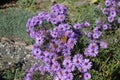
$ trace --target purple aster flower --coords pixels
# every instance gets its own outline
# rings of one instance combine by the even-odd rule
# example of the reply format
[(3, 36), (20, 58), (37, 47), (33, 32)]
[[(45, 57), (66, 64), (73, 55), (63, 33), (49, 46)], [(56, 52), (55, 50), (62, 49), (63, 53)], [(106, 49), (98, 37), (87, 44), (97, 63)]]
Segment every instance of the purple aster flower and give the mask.
[(59, 35), (55, 32), (50, 31), (52, 32), (50, 33), (53, 38), (57, 38), (58, 36)]
[(86, 48), (84, 53), (86, 57), (87, 56), (96, 57), (98, 54), (98, 50), (96, 48), (95, 50), (88, 48)]
[(83, 67), (88, 70), (91, 68), (92, 64), (93, 63), (88, 60), (90, 59), (84, 59), (81, 65)]
[(30, 73), (34, 73), (35, 72), (35, 68), (31, 67), (29, 71)]
[(119, 0), (118, 5), (120, 8), (120, 2)]
[(71, 71), (72, 71), (76, 68), (75, 67), (71, 61), (72, 60), (68, 59), (65, 58), (63, 62), (64, 67), (68, 70)]
[(93, 30), (93, 32), (98, 32), (100, 28), (100, 26), (96, 26)]
[(90, 39), (91, 38), (93, 34), (92, 32), (88, 32), (87, 35)]
[(116, 11), (110, 11), (110, 16), (115, 17), (116, 15)]
[(106, 42), (102, 41), (100, 43), (100, 47), (104, 49), (105, 49), (109, 46), (108, 45)]
[(59, 24), (58, 29), (60, 31), (65, 31), (66, 29), (64, 26), (64, 24)]
[(108, 29), (108, 25), (106, 24), (105, 23), (102, 27), (103, 30), (107, 30)]
[(56, 50), (58, 53), (62, 51), (63, 50), (63, 46), (58, 46)]
[(118, 22), (120, 25), (120, 18), (118, 18)]
[(28, 73), (25, 78), (25, 80), (32, 80), (32, 74), (30, 73)]
[(93, 34), (93, 38), (96, 39), (97, 39), (101, 36), (97, 33), (99, 32), (94, 32)]
[(39, 70), (41, 73), (41, 75), (45, 75), (45, 71), (46, 72), (45, 66), (41, 65), (40, 67), (39, 65)]
[(79, 72), (83, 73), (87, 72), (87, 69), (83, 67), (85, 66), (80, 66), (82, 65), (78, 66), (77, 67), (79, 71)]
[(26, 77), (25, 80), (32, 80), (32, 78), (28, 77)]
[(59, 63), (53, 63), (52, 66), (51, 70), (52, 69), (54, 71), (59, 71), (61, 68)]
[(112, 3), (112, 7), (116, 7), (117, 6), (116, 3), (117, 0), (112, 0), (111, 3)]
[(81, 29), (82, 28), (81, 24), (77, 23), (78, 24), (74, 24), (73, 27), (75, 29)]
[(56, 8), (58, 7), (52, 6), (50, 11), (52, 12), (50, 13), (53, 13), (57, 15), (59, 14), (58, 11), (60, 9)]
[(72, 63), (70, 59), (64, 59), (63, 64), (66, 69), (69, 69), (67, 68), (72, 67)]
[(71, 53), (70, 49), (63, 49), (62, 54), (65, 56), (67, 56), (71, 54)]
[(64, 6), (60, 4), (57, 4), (51, 7), (51, 13), (58, 14), (66, 14), (67, 8)]
[(72, 72), (67, 69), (64, 69), (63, 72), (65, 78), (67, 76)]
[(67, 69), (70, 71), (74, 71), (75, 69), (75, 65), (72, 63), (70, 63)]
[(65, 77), (66, 79), (64, 80), (73, 80), (73, 75), (74, 74), (70, 73), (66, 76)]
[(77, 40), (73, 38), (69, 38), (67, 44), (67, 48), (72, 49), (74, 48), (74, 46), (77, 42)]
[(90, 23), (86, 21), (84, 24), (84, 27), (89, 27), (90, 25)]
[(52, 30), (55, 32), (58, 32), (59, 31), (58, 27), (56, 27)]
[(58, 78), (63, 79), (64, 78), (63, 75), (64, 77), (63, 69), (61, 69), (56, 73), (58, 77)]
[(83, 79), (86, 80), (90, 80), (91, 78), (91, 74), (89, 73), (84, 73), (83, 75)]
[(68, 30), (64, 32), (66, 33), (64, 35), (68, 37), (73, 37), (74, 36), (74, 32), (72, 30)]
[(78, 54), (74, 56), (73, 59), (73, 63), (75, 66), (79, 66), (82, 62), (83, 58), (83, 56), (79, 54)]
[(108, 18), (108, 22), (112, 23), (114, 21), (114, 17), (110, 16)]
[(104, 8), (102, 11), (103, 14), (108, 14), (110, 10), (109, 8)]
[(37, 44), (42, 45), (44, 42), (44, 38), (40, 37), (37, 37), (35, 41), (36, 43)]
[(52, 24), (57, 24), (58, 23), (58, 19), (56, 18), (51, 18), (50, 21)]
[(77, 42), (77, 40), (73, 38), (69, 38), (68, 41), (68, 43), (72, 44), (76, 44)]
[(42, 53), (42, 51), (38, 48), (33, 48), (32, 50), (32, 54), (35, 58), (39, 58), (39, 57)]
[(44, 20), (45, 20), (49, 17), (47, 15), (49, 14), (46, 12), (40, 12), (38, 15), (38, 19), (41, 20), (39, 19)]
[(68, 24), (64, 24), (64, 26), (66, 30), (70, 29), (70, 25)]
[(93, 43), (89, 44), (88, 48), (93, 50), (97, 50), (98, 49), (98, 45), (96, 43)]
[(110, 0), (106, 0), (105, 3), (106, 6), (110, 6), (111, 5), (111, 1)]
[(65, 15), (61, 14), (62, 15), (58, 15), (58, 20), (61, 22), (65, 20)]
[(94, 39), (98, 39), (102, 34), (102, 32), (98, 30), (95, 30), (94, 28), (93, 33), (94, 31), (93, 36)]

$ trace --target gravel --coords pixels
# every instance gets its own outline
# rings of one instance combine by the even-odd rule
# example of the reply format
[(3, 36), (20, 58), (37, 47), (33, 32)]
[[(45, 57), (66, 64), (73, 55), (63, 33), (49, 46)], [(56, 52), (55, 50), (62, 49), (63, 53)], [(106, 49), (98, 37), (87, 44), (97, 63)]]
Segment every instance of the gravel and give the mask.
[(31, 45), (27, 46), (24, 41), (16, 41), (10, 40), (7, 38), (3, 37), (2, 39), (1, 37), (0, 44), (0, 70), (5, 69), (12, 65), (13, 66), (20, 63), (22, 64), (22, 68), (25, 69), (30, 68), (30, 65), (31, 67), (34, 63), (35, 62), (41, 62), (37, 60), (32, 57), (31, 52), (32, 46)]

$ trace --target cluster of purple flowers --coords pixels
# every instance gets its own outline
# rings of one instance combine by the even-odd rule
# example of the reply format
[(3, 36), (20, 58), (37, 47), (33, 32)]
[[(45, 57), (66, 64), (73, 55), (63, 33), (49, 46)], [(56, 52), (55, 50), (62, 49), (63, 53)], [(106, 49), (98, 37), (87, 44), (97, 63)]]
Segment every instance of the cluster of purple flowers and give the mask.
[[(101, 34), (102, 36), (102, 31), (106, 30), (110, 28), (110, 25), (104, 22), (97, 21), (97, 25), (96, 26), (93, 30), (92, 32), (85, 33), (91, 41), (87, 48), (86, 48), (84, 52), (85, 58), (81, 53), (76, 54), (76, 52), (72, 53), (72, 49), (73, 50), (75, 45), (77, 44), (78, 40), (82, 34), (82, 29), (85, 28), (90, 27), (90, 23), (86, 21), (87, 22), (81, 23), (76, 23), (72, 25), (71, 25), (66, 22), (67, 12), (67, 8), (64, 6), (60, 4), (55, 4), (57, 5), (52, 6), (50, 10), (50, 13), (46, 12), (42, 12), (28, 20), (27, 25), (26, 23), (28, 35), (33, 39), (34, 39), (35, 43), (33, 46), (32, 53), (33, 57), (43, 62), (44, 63), (40, 66), (37, 65), (39, 64), (35, 64), (29, 71), (28, 70), (25, 79), (26, 80), (31, 80), (32, 76), (35, 71), (40, 71), (43, 76), (46, 72), (50, 73), (51, 76), (55, 76), (54, 79), (55, 80), (73, 80), (75, 76), (75, 71), (78, 70), (78, 73), (83, 76), (82, 77), (83, 80), (87, 80), (91, 79), (91, 75), (92, 74), (88, 73), (92, 66), (92, 62), (88, 59), (86, 57), (91, 56), (91, 57), (95, 57), (97, 56), (99, 52), (99, 48), (106, 49), (108, 46), (109, 45), (105, 42), (100, 40)], [(107, 0), (106, 3), (106, 7), (110, 7), (111, 5), (111, 1), (109, 6), (108, 5), (107, 1), (109, 2), (111, 0)], [(106, 14), (105, 10), (103, 10), (104, 14)], [(109, 14), (108, 12), (107, 16)], [(49, 26), (50, 28), (50, 29), (48, 28)], [(113, 13), (112, 16), (113, 18)]]
[(96, 23), (96, 27), (94, 27), (93, 31), (87, 33), (88, 38), (90, 39), (90, 43), (86, 49), (85, 48), (84, 55), (88, 56), (95, 57), (97, 56), (99, 52), (99, 48), (105, 49), (109, 46), (108, 45), (105, 41), (101, 41), (100, 37), (102, 36), (104, 30), (106, 30), (110, 29), (111, 26), (108, 24), (104, 22), (101, 22), (99, 19)]
[[(51, 76), (55, 76), (54, 80), (73, 80), (74, 76), (74, 71), (77, 70), (78, 70), (80, 74), (82, 74), (84, 80), (87, 80), (91, 78), (90, 72), (89, 74), (88, 71), (91, 68), (92, 64), (89, 59), (85, 58), (85, 60), (82, 55), (83, 54), (77, 54), (73, 56), (71, 56), (71, 52), (78, 40), (79, 36), (81, 36), (80, 29), (89, 27), (91, 25), (87, 21), (83, 23), (77, 23), (73, 25), (69, 25), (69, 24), (65, 22), (67, 12), (67, 8), (65, 6), (59, 4), (53, 5), (50, 10), (50, 13), (44, 12), (40, 13), (32, 18), (28, 20), (27, 25), (27, 31), (31, 38), (32, 38), (35, 40), (35, 44), (33, 45), (32, 54), (34, 57), (34, 58), (38, 59), (44, 63), (41, 66), (33, 67), (28, 71), (26, 75), (25, 80), (31, 80), (33, 73), (37, 70), (39, 70), (43, 76), (46, 72), (49, 72)], [(42, 23), (46, 22), (48, 24), (52, 24), (50, 25), (46, 25)], [(50, 26), (53, 27), (50, 29), (46, 28)]]
[(106, 0), (105, 2), (105, 6), (107, 6), (102, 10), (103, 14), (107, 15), (107, 19), (109, 23), (112, 23), (116, 21), (119, 25), (120, 23), (120, 16), (119, 18), (120, 12), (120, 1), (118, 0)]

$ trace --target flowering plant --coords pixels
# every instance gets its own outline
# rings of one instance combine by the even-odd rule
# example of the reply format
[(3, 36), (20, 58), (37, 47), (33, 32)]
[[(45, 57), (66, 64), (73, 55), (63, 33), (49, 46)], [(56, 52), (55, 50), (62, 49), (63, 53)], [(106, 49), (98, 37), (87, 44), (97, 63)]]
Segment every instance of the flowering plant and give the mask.
[[(92, 62), (88, 59), (90, 55), (90, 57), (97, 57), (97, 56), (99, 52), (99, 48), (101, 48), (106, 49), (108, 45), (107, 44), (106, 42), (100, 40), (100, 36), (102, 35), (102, 31), (108, 29), (106, 24), (104, 23), (101, 25), (99, 25), (99, 21), (96, 25), (92, 32), (88, 32), (83, 30), (84, 28), (88, 28), (90, 27), (90, 23), (86, 21), (82, 23), (68, 24), (67, 19), (66, 21), (67, 15), (67, 7), (64, 6), (60, 4), (56, 4), (50, 8), (50, 13), (46, 12), (42, 12), (30, 19), (28, 21), (26, 27), (27, 25), (27, 31), (30, 37), (35, 40), (35, 44), (33, 45), (32, 54), (34, 57), (34, 58), (38, 59), (44, 63), (40, 66), (36, 63), (30, 69), (26, 75), (25, 80), (31, 80), (32, 76), (35, 71), (40, 71), (43, 76), (46, 72), (50, 73), (51, 76), (55, 76), (53, 80), (73, 80), (77, 74), (82, 75), (81, 79), (87, 80), (91, 79), (91, 75), (89, 72), (92, 66)], [(89, 41), (86, 43), (90, 44), (88, 46), (83, 53), (78, 52), (80, 51), (75, 51), (75, 46), (80, 44), (79, 40), (81, 37), (82, 36), (87, 36)]]
[(119, 18), (120, 14), (120, 1), (118, 0), (105, 0), (105, 8), (102, 10), (103, 14), (107, 16), (107, 21), (111, 24), (115, 24), (113, 23), (117, 24), (120, 24), (120, 16)]

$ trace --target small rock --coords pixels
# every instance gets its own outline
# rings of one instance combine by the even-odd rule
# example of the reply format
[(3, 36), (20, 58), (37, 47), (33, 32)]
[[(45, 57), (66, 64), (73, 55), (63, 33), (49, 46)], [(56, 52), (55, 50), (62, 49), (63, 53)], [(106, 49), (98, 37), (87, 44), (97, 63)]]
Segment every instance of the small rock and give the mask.
[(26, 43), (21, 41), (17, 42), (15, 42), (15, 45), (24, 46), (26, 45)]

